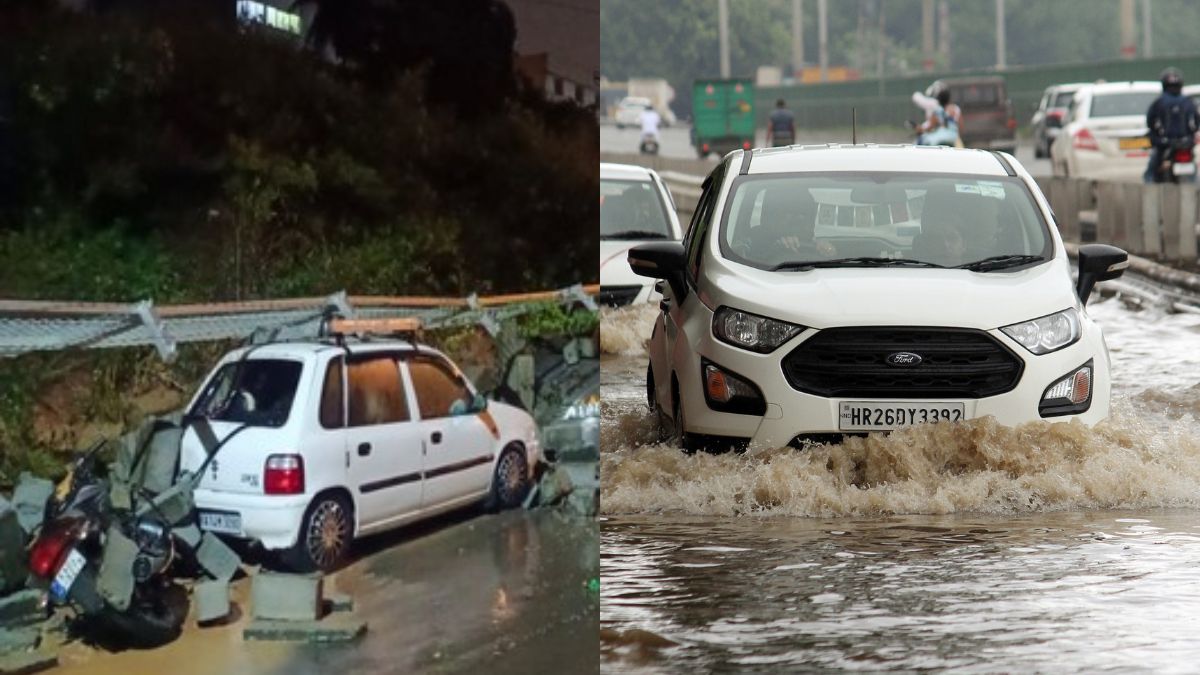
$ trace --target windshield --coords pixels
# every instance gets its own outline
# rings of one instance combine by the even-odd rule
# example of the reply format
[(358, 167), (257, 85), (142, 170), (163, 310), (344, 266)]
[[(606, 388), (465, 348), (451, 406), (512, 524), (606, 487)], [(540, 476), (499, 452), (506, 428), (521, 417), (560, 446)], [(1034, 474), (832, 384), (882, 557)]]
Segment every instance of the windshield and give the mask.
[(1090, 117), (1131, 116), (1145, 116), (1150, 106), (1160, 94), (1154, 91), (1125, 93), (1094, 95), (1090, 110)]
[(977, 84), (975, 85), (952, 85), (951, 90), (951, 102), (956, 103), (965, 108), (970, 107), (976, 107), (995, 106), (1003, 100), (1000, 91), (1000, 86), (996, 84)]
[(602, 179), (600, 183), (600, 239), (673, 239), (664, 203), (654, 184), (649, 181), (631, 181)]
[(814, 262), (819, 266), (872, 266), (891, 265), (956, 267), (1004, 256), (1003, 268), (1037, 261), (1013, 256), (1049, 257), (1051, 251), (1049, 234), (1027, 188), (1015, 177), (913, 174), (803, 174), (739, 177), (731, 193), (719, 244), (724, 257), (764, 270), (803, 268), (798, 263)]
[(1065, 108), (1069, 106), (1075, 94), (1074, 90), (1067, 92), (1061, 92), (1056, 95), (1052, 107), (1057, 108)]
[(254, 426), (281, 427), (287, 422), (302, 368), (300, 362), (277, 359), (246, 359), (225, 364), (211, 379), (190, 413), (214, 420), (243, 423)]

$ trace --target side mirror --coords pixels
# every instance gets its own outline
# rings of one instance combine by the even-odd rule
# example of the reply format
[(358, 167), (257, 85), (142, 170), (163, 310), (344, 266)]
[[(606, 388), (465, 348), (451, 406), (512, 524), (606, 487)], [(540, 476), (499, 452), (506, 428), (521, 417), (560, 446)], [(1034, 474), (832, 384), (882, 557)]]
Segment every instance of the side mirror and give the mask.
[(1128, 255), (1126, 251), (1116, 247), (1100, 244), (1087, 244), (1079, 246), (1078, 253), (1078, 266), (1079, 272), (1077, 292), (1082, 302), (1086, 305), (1089, 296), (1095, 284), (1099, 281), (1111, 280), (1120, 277), (1129, 266)]
[(635, 274), (655, 279), (664, 279), (670, 285), (677, 300), (681, 299), (687, 294), (684, 273), (686, 265), (686, 254), (682, 242), (670, 241), (648, 243), (633, 247), (628, 254), (628, 263)]
[(476, 393), (472, 400), (471, 410), (474, 412), (482, 412), (486, 410), (488, 406), (488, 399), (483, 393)]

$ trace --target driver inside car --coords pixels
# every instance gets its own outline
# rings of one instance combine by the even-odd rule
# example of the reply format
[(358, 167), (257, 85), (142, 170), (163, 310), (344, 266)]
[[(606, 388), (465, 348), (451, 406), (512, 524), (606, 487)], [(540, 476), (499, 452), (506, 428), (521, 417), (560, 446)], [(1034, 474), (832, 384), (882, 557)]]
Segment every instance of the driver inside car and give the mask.
[(751, 229), (750, 246), (756, 255), (774, 259), (776, 263), (827, 259), (836, 256), (836, 248), (828, 241), (815, 239), (817, 204), (808, 191), (790, 192), (777, 188), (765, 193), (758, 227)]

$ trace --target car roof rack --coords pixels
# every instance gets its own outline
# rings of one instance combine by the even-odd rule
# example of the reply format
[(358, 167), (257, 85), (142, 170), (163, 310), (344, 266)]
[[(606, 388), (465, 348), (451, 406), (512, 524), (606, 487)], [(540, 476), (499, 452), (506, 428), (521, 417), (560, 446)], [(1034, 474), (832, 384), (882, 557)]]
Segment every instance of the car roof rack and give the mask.
[(416, 345), (423, 328), (423, 322), (416, 317), (364, 319), (348, 319), (335, 314), (331, 314), (322, 319), (319, 331), (320, 338), (332, 338), (338, 346), (345, 347), (346, 336), (354, 336), (364, 341), (372, 337), (392, 337), (402, 339)]

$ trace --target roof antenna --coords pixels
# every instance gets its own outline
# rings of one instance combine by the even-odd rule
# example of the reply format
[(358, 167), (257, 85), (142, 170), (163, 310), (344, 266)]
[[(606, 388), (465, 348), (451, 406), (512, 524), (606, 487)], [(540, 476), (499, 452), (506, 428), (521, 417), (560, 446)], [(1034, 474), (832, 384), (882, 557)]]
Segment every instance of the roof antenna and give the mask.
[(852, 107), (852, 144), (857, 146), (856, 114), (856, 107)]

